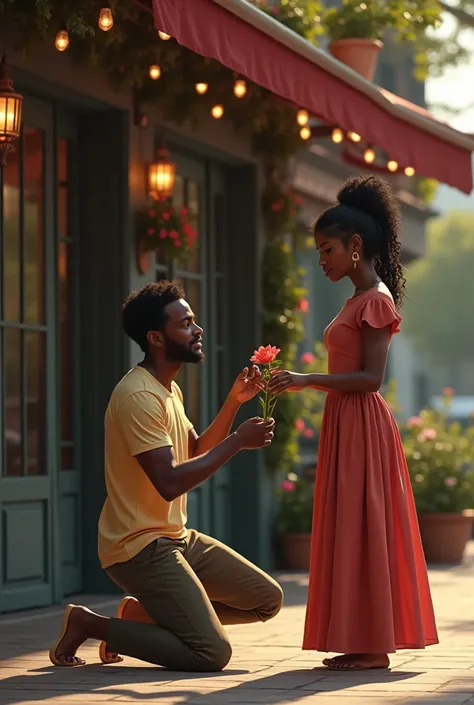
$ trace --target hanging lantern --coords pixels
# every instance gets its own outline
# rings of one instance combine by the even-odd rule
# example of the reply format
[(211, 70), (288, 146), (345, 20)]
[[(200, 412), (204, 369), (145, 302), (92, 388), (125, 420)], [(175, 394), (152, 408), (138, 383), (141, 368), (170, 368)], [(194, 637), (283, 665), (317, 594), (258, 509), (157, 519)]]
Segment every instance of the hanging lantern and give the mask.
[(5, 167), (7, 154), (14, 149), (12, 142), (19, 137), (21, 129), (21, 121), (23, 96), (14, 91), (13, 81), (10, 78), (9, 68), (6, 61), (6, 56), (4, 52), (1, 60), (0, 67), (0, 164)]
[(153, 80), (157, 80), (160, 78), (161, 74), (161, 70), (159, 66), (155, 64), (149, 67), (149, 77)]
[(312, 133), (311, 128), (307, 126), (305, 126), (300, 129), (299, 135), (300, 134), (301, 139), (306, 140), (307, 140), (311, 137)]
[(341, 143), (344, 139), (344, 132), (339, 128), (334, 128), (331, 134), (331, 138), (333, 142), (337, 144)]
[(364, 162), (372, 164), (375, 160), (375, 152), (373, 148), (371, 147), (367, 147), (364, 152)]
[(308, 124), (309, 120), (309, 115), (307, 111), (303, 109), (300, 109), (297, 113), (296, 117), (297, 121), (297, 122), (300, 126), (304, 126)]
[(99, 14), (98, 25), (101, 30), (105, 32), (109, 31), (113, 26), (114, 22), (111, 8), (107, 4), (107, 6), (102, 7)]
[(409, 166), (407, 166), (404, 170), (404, 172), (406, 176), (410, 177), (414, 176), (415, 172), (415, 170), (413, 167)]
[(168, 198), (172, 195), (174, 186), (175, 179), (176, 165), (170, 160), (169, 153), (163, 142), (157, 150), (155, 160), (148, 164), (148, 190), (149, 194), (153, 200), (162, 200)]
[(212, 107), (211, 112), (212, 117), (216, 119), (221, 119), (224, 114), (224, 107), (219, 104)]
[(68, 33), (66, 29), (62, 29), (58, 31), (55, 40), (55, 46), (57, 50), (61, 52), (65, 51), (68, 47), (70, 42)]
[(171, 37), (172, 36), (160, 30), (158, 32), (159, 37), (164, 41), (168, 41)]
[(389, 171), (393, 173), (397, 171), (398, 167), (398, 163), (394, 160), (389, 160), (387, 164), (387, 168)]
[(235, 81), (234, 88), (234, 94), (237, 98), (241, 98), (245, 96), (247, 89), (246, 81), (241, 79), (239, 79)]
[(207, 92), (208, 88), (208, 84), (203, 82), (199, 82), (195, 84), (195, 87), (196, 91), (199, 95), (203, 95)]

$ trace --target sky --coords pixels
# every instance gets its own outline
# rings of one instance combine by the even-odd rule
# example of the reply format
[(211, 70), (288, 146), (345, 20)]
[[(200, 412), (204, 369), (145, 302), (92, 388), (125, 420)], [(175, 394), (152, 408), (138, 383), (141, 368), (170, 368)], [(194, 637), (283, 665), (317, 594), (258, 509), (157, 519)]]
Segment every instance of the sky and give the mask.
[[(447, 69), (442, 77), (436, 78), (428, 78), (426, 82), (426, 99), (429, 107), (438, 118), (448, 123), (453, 127), (461, 131), (474, 134), (474, 30), (466, 30), (460, 39), (471, 51), (471, 57), (469, 62), (454, 68)], [(445, 186), (440, 186), (434, 207), (442, 211), (453, 209), (468, 209), (474, 211), (474, 191), (470, 196), (466, 196), (455, 189)], [(456, 116), (449, 115), (433, 107), (444, 103), (460, 109)], [(453, 19), (447, 15), (442, 26), (439, 31), (441, 37), (452, 27)]]

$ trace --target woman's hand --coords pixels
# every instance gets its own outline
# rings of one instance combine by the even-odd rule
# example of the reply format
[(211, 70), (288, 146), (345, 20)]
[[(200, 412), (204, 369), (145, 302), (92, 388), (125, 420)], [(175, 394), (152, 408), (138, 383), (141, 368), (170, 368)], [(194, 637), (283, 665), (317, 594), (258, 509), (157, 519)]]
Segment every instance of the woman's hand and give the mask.
[(277, 396), (283, 392), (294, 391), (300, 391), (307, 386), (307, 375), (293, 372), (286, 370), (275, 370), (269, 384), (269, 390), (271, 394)]

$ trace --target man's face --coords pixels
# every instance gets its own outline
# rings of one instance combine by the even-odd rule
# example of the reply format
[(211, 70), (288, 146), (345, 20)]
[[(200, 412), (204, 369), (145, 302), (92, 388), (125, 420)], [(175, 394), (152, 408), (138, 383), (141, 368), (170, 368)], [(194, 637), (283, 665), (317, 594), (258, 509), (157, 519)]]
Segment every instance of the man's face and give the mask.
[(203, 329), (196, 324), (194, 314), (188, 303), (183, 298), (170, 304), (166, 307), (165, 312), (167, 319), (164, 330), (164, 347), (166, 358), (171, 362), (183, 363), (187, 362), (196, 363), (200, 363), (204, 358), (204, 354), (202, 348), (202, 339)]

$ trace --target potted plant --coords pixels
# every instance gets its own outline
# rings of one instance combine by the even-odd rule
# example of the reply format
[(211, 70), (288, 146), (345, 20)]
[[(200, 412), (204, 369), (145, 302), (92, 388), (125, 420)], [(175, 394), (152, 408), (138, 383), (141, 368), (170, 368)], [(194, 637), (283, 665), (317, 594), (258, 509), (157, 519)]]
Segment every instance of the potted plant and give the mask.
[(289, 473), (281, 483), (276, 492), (278, 503), (276, 520), (277, 528), (281, 541), (283, 553), (288, 567), (293, 570), (309, 570), (313, 498), (314, 484), (294, 473)]
[(382, 39), (387, 30), (392, 30), (395, 36), (404, 41), (416, 41), (428, 27), (434, 28), (439, 25), (441, 9), (437, 0), (426, 0), (422, 2), (411, 0), (402, 3), (397, 0), (343, 0), (339, 6), (327, 8), (322, 14), (321, 21), (330, 40), (329, 51), (336, 58), (349, 66), (369, 80), (373, 79), (378, 54), (383, 45)]
[(176, 208), (171, 197), (155, 201), (150, 205), (145, 206), (137, 211), (137, 241), (139, 253), (157, 252), (163, 261), (179, 260), (184, 262), (190, 256), (197, 243), (197, 234), (191, 223), (190, 213), (186, 207)]
[(472, 530), (472, 508), (474, 504), (474, 425), (471, 421), (464, 429), (459, 422), (449, 420), (451, 390), (447, 389), (443, 394), (444, 404), (442, 410), (425, 409), (417, 416), (409, 419), (403, 432), (403, 445), (413, 488), (421, 535), (427, 562), (438, 563), (457, 563), (461, 561)]

